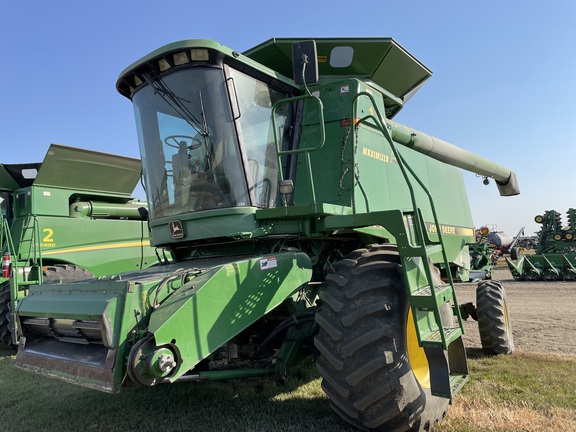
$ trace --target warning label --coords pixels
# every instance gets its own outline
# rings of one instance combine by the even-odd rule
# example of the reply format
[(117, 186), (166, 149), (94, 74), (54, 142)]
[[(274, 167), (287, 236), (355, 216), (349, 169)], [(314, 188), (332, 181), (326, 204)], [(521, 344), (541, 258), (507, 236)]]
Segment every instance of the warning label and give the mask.
[(264, 258), (260, 259), (260, 270), (264, 270), (277, 267), (277, 261), (276, 257), (267, 257), (269, 258)]

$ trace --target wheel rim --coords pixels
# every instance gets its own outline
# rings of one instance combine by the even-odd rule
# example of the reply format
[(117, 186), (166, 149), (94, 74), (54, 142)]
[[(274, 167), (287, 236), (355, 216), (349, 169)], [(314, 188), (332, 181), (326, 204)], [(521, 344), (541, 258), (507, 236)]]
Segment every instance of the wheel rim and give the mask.
[(510, 334), (510, 327), (506, 300), (504, 298), (503, 303), (503, 316), (505, 324), (505, 328), (506, 334), (509, 340)]
[(410, 307), (408, 314), (406, 326), (406, 344), (409, 361), (413, 372), (420, 386), (430, 389), (430, 371), (429, 366), (425, 352), (423, 348), (419, 346), (416, 330), (411, 308)]

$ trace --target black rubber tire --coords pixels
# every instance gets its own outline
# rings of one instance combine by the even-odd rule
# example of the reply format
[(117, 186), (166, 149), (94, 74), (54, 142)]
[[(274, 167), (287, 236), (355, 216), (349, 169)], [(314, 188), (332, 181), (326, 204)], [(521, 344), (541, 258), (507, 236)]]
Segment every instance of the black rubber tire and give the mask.
[(518, 258), (520, 254), (520, 248), (516, 247), (512, 247), (510, 251), (510, 258), (513, 260), (518, 260)]
[(490, 355), (505, 354), (512, 354), (515, 348), (514, 345), (506, 294), (503, 286), (500, 281), (483, 281), (478, 284), (476, 292), (476, 308), (479, 331), (482, 347), (485, 353)]
[(10, 285), (8, 281), (0, 285), (0, 346), (7, 348), (13, 348), (16, 346), (12, 344), (12, 336), (11, 321), (9, 317), (11, 312), (10, 289)]
[(56, 264), (48, 267), (44, 271), (43, 283), (47, 284), (56, 283), (65, 283), (91, 279), (95, 277), (92, 273), (78, 266), (69, 264)]
[(410, 363), (407, 346), (407, 324), (409, 304), (401, 272), (399, 256), (395, 247), (387, 245), (373, 245), (353, 252), (336, 264), (335, 273), (327, 276), (325, 288), (320, 291), (322, 306), (316, 317), (320, 330), (315, 339), (315, 344), (320, 353), (317, 366), (323, 378), (322, 387), (329, 399), (331, 407), (344, 419), (361, 430), (388, 431), (429, 431), (446, 413), (449, 399), (432, 396), (430, 389), (423, 387), (417, 379)]

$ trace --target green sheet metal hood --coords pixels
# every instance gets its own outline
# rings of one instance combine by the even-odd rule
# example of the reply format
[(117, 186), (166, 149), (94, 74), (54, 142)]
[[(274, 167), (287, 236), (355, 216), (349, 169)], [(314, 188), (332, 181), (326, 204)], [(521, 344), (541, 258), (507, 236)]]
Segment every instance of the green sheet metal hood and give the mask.
[(35, 186), (59, 187), (130, 195), (134, 190), (139, 180), (141, 172), (141, 161), (138, 159), (54, 144), (51, 143), (34, 183)]
[(27, 179), (22, 176), (23, 171), (37, 169), (40, 164), (0, 164), (0, 189), (13, 191), (22, 187), (32, 185), (33, 179)]
[[(321, 80), (325, 78), (356, 77), (360, 79), (372, 81), (387, 91), (391, 100), (387, 102), (387, 107), (396, 105), (390, 112), (395, 115), (410, 98), (432, 74), (430, 70), (395, 41), (391, 38), (307, 38), (315, 40), (317, 49), (319, 75)], [(273, 38), (243, 53), (252, 59), (288, 77), (292, 77), (292, 43), (308, 39), (302, 38)]]

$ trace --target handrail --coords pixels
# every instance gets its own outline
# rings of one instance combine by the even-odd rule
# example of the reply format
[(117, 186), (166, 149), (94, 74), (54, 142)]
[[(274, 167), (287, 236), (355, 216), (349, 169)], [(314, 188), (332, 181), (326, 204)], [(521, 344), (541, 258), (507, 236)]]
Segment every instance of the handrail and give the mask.
[[(310, 158), (310, 153), (320, 150), (323, 146), (325, 142), (325, 133), (323, 109), (323, 104), (319, 97), (310, 94), (283, 99), (278, 101), (272, 106), (272, 121), (274, 137), (276, 149), (279, 177), (280, 182), (284, 180), (284, 176), (282, 170), (282, 164), (281, 157), (287, 155), (303, 153), (305, 154), (306, 166), (309, 179), (310, 189), (310, 194), (312, 199), (312, 203), (316, 204), (313, 176)], [(276, 115), (276, 111), (279, 105), (306, 99), (310, 99), (318, 103), (319, 107), (318, 111), (320, 130), (320, 143), (316, 147), (295, 149), (291, 150), (281, 150), (277, 132)], [(285, 197), (283, 194), (283, 204), (285, 208), (287, 205)]]
[(4, 252), (8, 252), (11, 256), (15, 254), (15, 251), (7, 219), (0, 213), (0, 251), (4, 253)]
[[(438, 243), (442, 245), (441, 251), (449, 283), (452, 288), (452, 293), (455, 301), (457, 304), (456, 294), (454, 288), (454, 284), (446, 252), (438, 218), (432, 195), (428, 189), (412, 169), (399, 152), (384, 122), (380, 111), (373, 96), (367, 92), (360, 92), (354, 99), (352, 117), (353, 119), (356, 111), (356, 103), (361, 96), (368, 97), (377, 116), (370, 114), (352, 123), (353, 127), (372, 119), (390, 146), (392, 151), (398, 162), (398, 165), (409, 189), (412, 205), (414, 210), (415, 226), (415, 233), (419, 244), (422, 249), (426, 249), (426, 244), (423, 230), (425, 226), (423, 216), (420, 212), (418, 207), (414, 190), (408, 172), (416, 181), (427, 196), (429, 201), (438, 237)], [(423, 259), (427, 280), (434, 293), (433, 279), (428, 261)], [(459, 308), (455, 308), (460, 327), (462, 327), (462, 320)], [(445, 347), (446, 341), (444, 332), (440, 331), (442, 342)], [(437, 319), (439, 326), (442, 326), (442, 321)], [(417, 338), (420, 339), (419, 333)]]
[[(43, 283), (43, 275), (42, 268), (43, 266), (41, 249), (39, 241), (40, 237), (39, 224), (35, 215), (31, 214), (27, 218), (22, 228), (20, 238), (18, 254), (13, 261), (14, 273), (15, 276), (19, 275), (18, 268), (18, 257), (20, 257), (20, 261), (30, 264), (33, 268), (35, 264), (38, 268), (38, 283)], [(28, 277), (25, 273), (26, 265), (24, 265), (22, 276), (22, 281), (28, 281)], [(24, 252), (22, 246), (25, 243), (30, 243), (27, 252)], [(26, 239), (25, 240), (26, 232), (30, 230), (31, 231), (30, 238)], [(19, 277), (14, 277), (15, 284), (18, 278)], [(16, 254), (15, 248), (14, 253)]]

